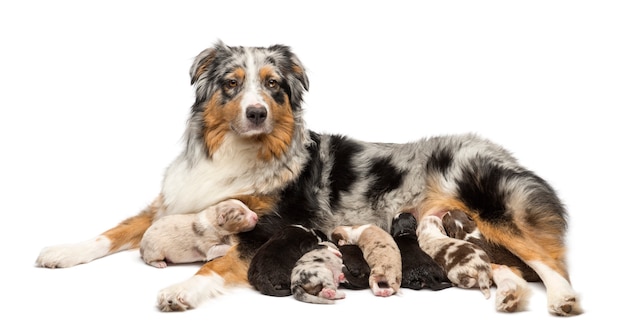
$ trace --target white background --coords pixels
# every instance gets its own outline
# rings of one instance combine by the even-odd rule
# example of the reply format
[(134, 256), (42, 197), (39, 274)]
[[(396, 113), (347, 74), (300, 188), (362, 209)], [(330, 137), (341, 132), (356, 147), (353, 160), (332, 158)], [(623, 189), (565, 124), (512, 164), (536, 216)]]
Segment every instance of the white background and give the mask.
[[(625, 295), (623, 286), (624, 184), (623, 153), (626, 97), (626, 13), (620, 1), (354, 1), (315, 1), (313, 6), (294, 1), (75, 1), (5, 1), (0, 6), (0, 187), (3, 302), (0, 307), (0, 332), (25, 332), (106, 333), (214, 332), (218, 331), (333, 332), (509, 332), (590, 330), (619, 323)], [(332, 306), (303, 304), (292, 299), (267, 297), (246, 289), (237, 289), (190, 312), (167, 314), (156, 311), (155, 302), (157, 290), (192, 276), (199, 265), (183, 265), (160, 270), (143, 264), (136, 251), (124, 252), (75, 268), (51, 270), (33, 267), (41, 247), (91, 238), (141, 210), (158, 194), (163, 170), (181, 149), (181, 138), (193, 96), (187, 73), (193, 57), (219, 39), (234, 45), (265, 46), (276, 43), (290, 45), (308, 69), (311, 87), (305, 99), (307, 125), (318, 131), (347, 134), (363, 140), (401, 142), (435, 134), (476, 132), (504, 145), (525, 165), (553, 184), (570, 211), (569, 262), (573, 286), (580, 294), (585, 314), (567, 319), (548, 316), (544, 289), (536, 284), (528, 312), (501, 315), (477, 290), (410, 291), (388, 298), (376, 298), (367, 290), (348, 293), (347, 298)]]

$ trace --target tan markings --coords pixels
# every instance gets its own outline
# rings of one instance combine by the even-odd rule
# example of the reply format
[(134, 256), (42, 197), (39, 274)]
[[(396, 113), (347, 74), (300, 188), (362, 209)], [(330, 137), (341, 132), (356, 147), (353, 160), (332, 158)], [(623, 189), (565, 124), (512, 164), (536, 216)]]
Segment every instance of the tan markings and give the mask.
[(285, 96), (285, 103), (282, 105), (277, 104), (273, 98), (264, 94), (264, 100), (268, 103), (269, 109), (272, 113), (273, 129), (270, 134), (260, 136), (260, 140), (262, 144), (257, 156), (264, 161), (268, 161), (274, 158), (280, 158), (288, 149), (292, 141), (292, 137), (294, 132), (294, 126), (295, 122), (293, 118), (293, 114), (287, 96)]
[(204, 117), (205, 131), (204, 135), (206, 146), (210, 156), (215, 152), (216, 152), (222, 143), (226, 134), (231, 130), (230, 123), (236, 119), (240, 111), (240, 99), (231, 100), (225, 104), (221, 105), (221, 93), (218, 92), (212, 96), (206, 105), (203, 116)]
[(234, 197), (242, 202), (258, 215), (263, 215), (269, 213), (273, 210), (277, 200), (276, 196), (263, 196), (245, 195), (241, 195), (241, 196)]
[(196, 82), (202, 74), (203, 73), (205, 72), (208, 65), (210, 63), (214, 60), (216, 55), (216, 51), (214, 49), (208, 56), (203, 59), (202, 59), (193, 76), (192, 81), (192, 82)]
[(300, 75), (304, 73), (303, 67), (302, 69), (300, 66), (293, 64), (292, 67), (292, 71), (297, 74), (301, 74)]
[[(537, 227), (534, 229), (525, 221), (526, 217), (514, 217), (512, 221), (506, 223), (515, 225), (521, 233), (513, 233), (500, 226), (486, 222), (475, 212), (471, 210), (462, 202), (446, 195), (441, 189), (435, 180), (429, 180), (427, 187), (427, 194), (425, 200), (421, 202), (418, 210), (419, 214), (418, 221), (428, 215), (438, 215), (443, 212), (456, 209), (463, 211), (473, 219), (482, 235), (486, 240), (503, 246), (525, 262), (539, 260), (569, 280), (564, 257), (566, 252), (559, 228), (548, 222), (562, 220), (560, 217), (545, 215), (535, 218), (533, 224)], [(519, 215), (526, 213), (520, 206), (511, 210)]]
[(262, 83), (265, 83), (265, 81), (273, 77), (275, 78), (279, 78), (278, 77), (275, 72), (271, 66), (264, 66), (259, 70), (259, 74)]
[(243, 82), (243, 81), (245, 77), (245, 69), (244, 69), (241, 67), (237, 67), (232, 71), (230, 75), (227, 76), (227, 78), (230, 78), (232, 76), (235, 80), (236, 78), (239, 82)]
[(222, 277), (224, 280), (225, 285), (235, 285), (248, 284), (247, 274), (250, 262), (242, 259), (237, 249), (234, 245), (223, 257), (217, 258), (203, 265), (195, 275), (202, 275), (207, 276), (214, 273)]
[(101, 234), (109, 239), (111, 243), (109, 251), (111, 253), (126, 249), (138, 248), (144, 233), (149, 228), (152, 223), (154, 218), (162, 205), (162, 195), (159, 195), (153, 202), (153, 203), (138, 214), (123, 221), (115, 227)]

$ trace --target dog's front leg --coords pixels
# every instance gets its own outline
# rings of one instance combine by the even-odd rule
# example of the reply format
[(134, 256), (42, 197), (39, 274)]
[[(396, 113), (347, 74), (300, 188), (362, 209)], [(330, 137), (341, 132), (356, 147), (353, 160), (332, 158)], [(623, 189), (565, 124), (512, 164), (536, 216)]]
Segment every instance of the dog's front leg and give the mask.
[(241, 285), (248, 285), (247, 275), (249, 263), (241, 258), (236, 246), (233, 246), (223, 257), (217, 258), (203, 265), (195, 275), (184, 281), (163, 289), (158, 293), (157, 300), (157, 306), (162, 311), (183, 311), (197, 307), (205, 301), (213, 297), (223, 294), (228, 286)]

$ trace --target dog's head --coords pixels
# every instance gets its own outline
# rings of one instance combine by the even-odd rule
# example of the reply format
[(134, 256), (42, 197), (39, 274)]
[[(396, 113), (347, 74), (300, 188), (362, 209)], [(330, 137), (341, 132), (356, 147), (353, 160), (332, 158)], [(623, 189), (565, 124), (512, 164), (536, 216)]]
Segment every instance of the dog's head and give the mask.
[(195, 89), (196, 98), (188, 126), (188, 140), (199, 140), (210, 157), (217, 150), (228, 135), (259, 143), (259, 157), (266, 160), (283, 154), (291, 142), (295, 126), (301, 122), (301, 108), (304, 92), (308, 90), (309, 83), (304, 67), (289, 47), (282, 45), (263, 47), (228, 46), (218, 41), (214, 46), (203, 51), (195, 58), (190, 70), (191, 82)]

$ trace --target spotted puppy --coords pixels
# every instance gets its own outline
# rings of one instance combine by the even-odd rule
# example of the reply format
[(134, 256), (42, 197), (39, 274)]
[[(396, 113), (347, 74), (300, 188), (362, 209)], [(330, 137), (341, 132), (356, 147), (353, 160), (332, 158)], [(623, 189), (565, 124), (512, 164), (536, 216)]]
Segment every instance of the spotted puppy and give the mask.
[[(496, 310), (503, 312), (515, 312), (525, 310), (528, 304), (531, 293), (527, 281), (537, 282), (540, 280), (536, 272), (508, 250), (496, 244), (488, 242), (481, 235), (474, 220), (461, 210), (451, 210), (448, 214), (443, 216), (442, 221), (445, 230), (448, 236), (459, 239), (468, 241), (479, 246), (488, 254), (492, 262), (493, 281), (496, 286)], [(502, 264), (507, 262), (507, 266)]]
[(268, 241), (261, 246), (251, 260), (248, 272), (248, 280), (251, 285), (263, 294), (273, 296), (286, 296), (291, 295), (291, 280), (292, 272), (298, 260), (302, 258), (305, 254), (315, 249), (319, 249), (328, 247), (320, 244), (328, 239), (321, 231), (310, 229), (300, 225), (289, 225), (284, 227), (271, 236)]
[(161, 268), (167, 267), (167, 262), (174, 263), (186, 263), (211, 260), (217, 257), (223, 256), (232, 245), (232, 234), (253, 230), (258, 220), (258, 216), (239, 200), (229, 199), (218, 203), (196, 214), (183, 214), (166, 216), (154, 222), (146, 231), (140, 243), (140, 253), (143, 260), (154, 267)]
[[(479, 287), (486, 298), (490, 298), (490, 288), (492, 275), (491, 266), (491, 261), (486, 252), (479, 247), (467, 241), (451, 238), (446, 234), (443, 226), (442, 219), (436, 216), (426, 216), (419, 223), (416, 231), (419, 243), (423, 250), (433, 258), (438, 263), (443, 267), (447, 274), (448, 279), (456, 286), (464, 288), (468, 288)], [(450, 215), (446, 212), (443, 217), (446, 220), (445, 215)]]
[(341, 246), (347, 244), (355, 244), (360, 247), (363, 253), (364, 257), (370, 268), (369, 283), (370, 288), (376, 296), (391, 296), (399, 291), (402, 278), (402, 265), (400, 252), (396, 244), (391, 235), (376, 225), (368, 224), (359, 226), (339, 226), (334, 229), (331, 235), (331, 239)]
[(441, 290), (452, 286), (442, 266), (438, 263), (420, 247), (416, 233), (417, 225), (417, 221), (413, 215), (409, 213), (400, 213), (394, 217), (391, 227), (391, 234), (400, 251), (402, 260), (402, 280), (401, 287), (419, 290), (423, 288), (428, 288), (432, 290)]
[(297, 300), (310, 303), (321, 304), (332, 304), (337, 299), (345, 298), (345, 293), (338, 290), (339, 284), (344, 280), (342, 256), (337, 247), (332, 242), (323, 242), (319, 244), (325, 247), (309, 251), (298, 260), (292, 272), (291, 279), (291, 289), (292, 293)]

